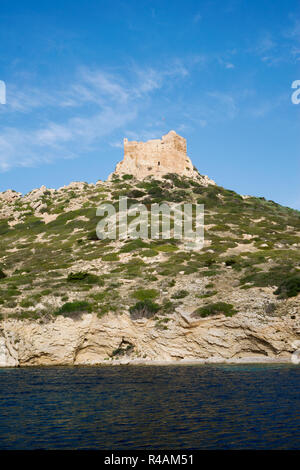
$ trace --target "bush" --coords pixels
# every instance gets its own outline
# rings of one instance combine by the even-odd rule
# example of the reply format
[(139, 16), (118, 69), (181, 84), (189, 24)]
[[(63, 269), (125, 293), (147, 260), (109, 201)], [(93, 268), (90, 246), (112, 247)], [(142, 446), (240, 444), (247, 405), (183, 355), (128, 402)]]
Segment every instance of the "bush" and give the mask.
[(30, 299), (24, 299), (20, 302), (20, 306), (24, 308), (27, 308), (35, 305), (35, 302)]
[(96, 275), (85, 272), (79, 272), (75, 273), (70, 273), (67, 278), (67, 281), (70, 282), (79, 282), (84, 281), (84, 283), (89, 284), (102, 284), (103, 286), (103, 281), (99, 279), (100, 278)]
[(148, 299), (154, 299), (158, 297), (159, 293), (156, 289), (148, 289), (150, 290), (144, 289), (139, 289), (133, 293), (133, 297), (141, 301)]
[(90, 240), (95, 241), (99, 241), (99, 237), (97, 235), (96, 230), (92, 230), (94, 231), (89, 232), (88, 236), (87, 234), (87, 239)]
[(141, 240), (142, 239), (136, 239), (134, 240), (124, 244), (122, 248), (121, 247), (120, 252), (125, 253), (131, 252), (141, 248), (145, 248), (149, 247), (149, 245)]
[(147, 249), (143, 251), (142, 250), (141, 256), (146, 257), (153, 257), (158, 255), (158, 252), (152, 249)]
[(225, 265), (228, 266), (233, 266), (237, 264), (237, 260), (234, 258), (230, 258), (226, 260), (225, 261)]
[(135, 189), (133, 189), (127, 193), (127, 196), (130, 198), (140, 198), (144, 196), (145, 196), (146, 193), (143, 191)]
[(55, 315), (72, 316), (84, 312), (91, 312), (92, 310), (92, 305), (85, 301), (73, 301), (75, 302), (70, 302), (66, 303), (60, 307), (60, 309), (55, 312)]
[(279, 296), (279, 298), (287, 298), (297, 296), (300, 292), (300, 275), (295, 275), (289, 277), (282, 282), (274, 293), (274, 294)]
[(161, 252), (170, 253), (168, 252), (173, 252), (178, 250), (178, 247), (174, 245), (166, 244), (162, 245), (160, 245), (154, 246), (155, 249)]
[(172, 181), (175, 186), (181, 188), (189, 188), (189, 183), (180, 178), (177, 174), (171, 173), (167, 173), (169, 174), (164, 175), (164, 178)]
[(7, 275), (2, 271), (4, 270), (0, 269), (0, 279), (3, 279), (7, 277)]
[(185, 290), (179, 290), (179, 291), (173, 294), (172, 297), (174, 299), (180, 299), (184, 298), (189, 295), (189, 292)]
[(119, 259), (119, 257), (117, 253), (109, 253), (107, 254), (103, 256), (102, 255), (102, 260), (105, 261), (118, 261)]
[(225, 315), (226, 316), (230, 317), (237, 312), (232, 304), (230, 304), (222, 302), (216, 302), (218, 303), (209, 304), (199, 308), (194, 312), (194, 314), (203, 318), (221, 313)]
[(134, 306), (130, 307), (130, 314), (132, 319), (148, 318), (152, 318), (153, 317), (155, 313), (157, 313), (160, 308), (160, 306), (149, 299), (148, 299), (141, 301), (137, 302)]
[(125, 180), (129, 180), (133, 179), (133, 175), (129, 174), (126, 174), (122, 176), (122, 179)]

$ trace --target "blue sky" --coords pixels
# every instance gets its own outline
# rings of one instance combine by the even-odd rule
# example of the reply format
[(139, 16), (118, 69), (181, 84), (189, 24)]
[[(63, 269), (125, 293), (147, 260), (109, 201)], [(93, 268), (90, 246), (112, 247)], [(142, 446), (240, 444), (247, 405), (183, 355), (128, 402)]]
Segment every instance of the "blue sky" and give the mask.
[(300, 209), (300, 147), (299, 130), (300, 105), (291, 104), (292, 82), (300, 78), (300, 9), (298, 0), (153, 0), (96, 0), (37, 0), (0, 0), (0, 79), (6, 82), (8, 103), (0, 106), (0, 191), (11, 188), (24, 193), (43, 184), (56, 188), (73, 181), (93, 182), (106, 178), (123, 155), (122, 143), (125, 136), (134, 141), (158, 138), (172, 128), (187, 139), (189, 156), (202, 174), (207, 174), (219, 184), (243, 194), (258, 195)]

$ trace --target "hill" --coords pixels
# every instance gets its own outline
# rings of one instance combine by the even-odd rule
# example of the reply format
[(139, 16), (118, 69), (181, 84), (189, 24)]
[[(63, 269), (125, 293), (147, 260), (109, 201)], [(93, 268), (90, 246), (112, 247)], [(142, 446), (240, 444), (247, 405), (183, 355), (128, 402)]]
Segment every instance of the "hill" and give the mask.
[[(176, 354), (152, 353), (134, 343), (129, 331), (144, 324), (158, 338), (172, 333), (182, 341), (184, 327), (202, 329), (208, 320), (214, 328), (221, 322), (223, 328), (227, 321), (239, 321), (239, 329), (246, 319), (264, 324), (263, 337), (254, 339), (251, 347), (245, 325), (245, 344), (235, 344), (235, 339), (215, 347), (213, 355), (220, 358), (241, 357), (255, 355), (286, 357), (288, 351), (292, 352), (291, 342), (299, 338), (300, 326), (300, 212), (261, 198), (243, 196), (214, 184), (207, 184), (205, 178), (190, 178), (169, 173), (159, 179), (149, 176), (142, 180), (135, 179), (132, 175), (113, 175), (110, 181), (93, 184), (74, 183), (56, 190), (43, 187), (24, 196), (9, 190), (0, 194), (0, 301), (2, 322), (7, 331), (21, 331), (21, 324), (47, 326), (66, 321), (78, 326), (88, 318), (100, 325), (108, 321), (120, 330), (115, 339), (115, 344), (106, 348), (99, 360), (93, 357), (92, 361), (122, 357), (167, 358), (209, 358), (212, 354), (194, 345), (191, 355), (179, 350)], [(201, 251), (185, 250), (182, 240), (98, 240), (96, 233), (97, 218), (96, 209), (102, 202), (112, 202), (117, 209), (120, 196), (127, 196), (129, 205), (139, 202), (146, 204), (166, 202), (205, 204), (205, 244)], [(281, 332), (273, 344), (264, 329), (276, 324)], [(287, 337), (283, 338), (282, 328), (288, 328)], [(36, 363), (33, 358), (23, 363)], [(37, 363), (48, 363), (46, 358)]]

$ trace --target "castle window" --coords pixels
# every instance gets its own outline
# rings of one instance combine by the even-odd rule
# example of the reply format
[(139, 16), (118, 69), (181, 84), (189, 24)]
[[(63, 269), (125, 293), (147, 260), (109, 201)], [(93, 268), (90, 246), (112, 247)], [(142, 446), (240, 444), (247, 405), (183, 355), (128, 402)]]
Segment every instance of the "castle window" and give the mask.
[(158, 166), (160, 166), (160, 162), (158, 162)]

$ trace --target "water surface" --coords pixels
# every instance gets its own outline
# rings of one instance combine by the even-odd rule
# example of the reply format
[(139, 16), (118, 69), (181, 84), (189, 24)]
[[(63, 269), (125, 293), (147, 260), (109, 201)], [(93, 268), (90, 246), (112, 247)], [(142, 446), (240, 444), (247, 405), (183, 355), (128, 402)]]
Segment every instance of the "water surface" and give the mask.
[(0, 449), (193, 449), (300, 449), (299, 438), (300, 432), (300, 400), (299, 396), (300, 376), (300, 367), (291, 365), (273, 365), (266, 365), (112, 366), (100, 367), (44, 367), (20, 369), (0, 369)]

